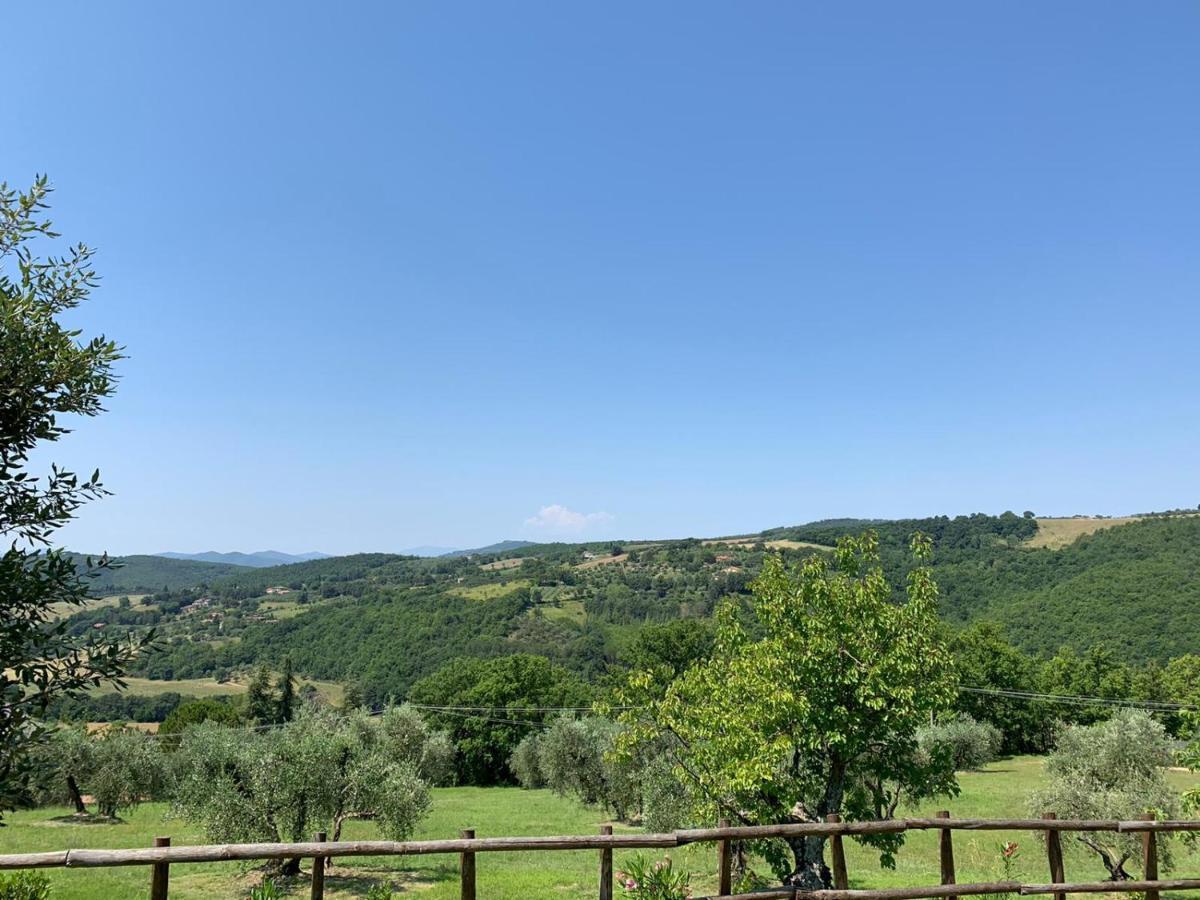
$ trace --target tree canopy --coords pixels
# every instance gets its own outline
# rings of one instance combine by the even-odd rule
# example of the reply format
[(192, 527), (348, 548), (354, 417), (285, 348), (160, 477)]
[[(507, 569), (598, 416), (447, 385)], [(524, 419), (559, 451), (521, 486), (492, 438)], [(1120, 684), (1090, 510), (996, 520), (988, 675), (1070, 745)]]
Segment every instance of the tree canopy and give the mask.
[[(754, 584), (747, 619), (736, 600), (719, 607), (712, 657), (689, 667), (648, 710), (627, 710), (620, 715), (628, 730), (617, 739), (626, 752), (665, 737), (677, 776), (687, 784), (709, 820), (724, 814), (750, 825), (784, 821), (818, 821), (831, 812), (850, 818), (883, 818), (892, 815), (902, 797), (916, 799), (956, 788), (948, 759), (922, 754), (917, 739), (918, 728), (953, 701), (953, 674), (937, 623), (937, 590), (928, 566), (918, 565), (909, 575), (906, 601), (895, 604), (880, 565), (876, 535), (840, 538), (834, 558), (811, 557), (789, 572), (778, 558), (769, 558)], [(828, 886), (829, 874), (823, 859), (823, 838), (788, 839), (793, 858), (781, 871), (788, 883), (808, 887)], [(929, 541), (917, 537), (912, 547), (920, 563), (928, 559)], [(879, 842), (886, 862), (898, 841)]]
[(52, 614), (52, 605), (80, 606), (90, 596), (88, 577), (107, 566), (107, 560), (84, 561), (81, 571), (75, 558), (51, 547), (52, 537), (84, 503), (105, 494), (98, 470), (86, 478), (52, 464), (48, 475), (38, 476), (28, 469), (29, 455), (41, 444), (55, 442), (68, 433), (67, 416), (98, 416), (115, 386), (113, 366), (122, 355), (115, 342), (100, 336), (84, 339), (60, 319), (87, 299), (97, 283), (90, 249), (81, 243), (62, 256), (36, 257), (30, 242), (58, 237), (44, 216), (50, 187), (43, 176), (26, 192), (0, 184), (0, 386), (0, 537), (10, 545), (0, 558), (0, 729), (0, 814), (23, 800), (31, 783), (30, 752), (43, 734), (40, 719), (52, 701), (119, 678), (141, 644), (101, 634), (74, 635)]

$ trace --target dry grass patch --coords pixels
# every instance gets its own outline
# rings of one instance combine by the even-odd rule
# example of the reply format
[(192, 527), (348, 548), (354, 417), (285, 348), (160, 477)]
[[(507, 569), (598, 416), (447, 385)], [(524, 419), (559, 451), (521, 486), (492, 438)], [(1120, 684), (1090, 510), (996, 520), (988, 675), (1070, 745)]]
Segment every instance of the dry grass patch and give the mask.
[(1138, 517), (1089, 518), (1037, 518), (1038, 530), (1034, 536), (1024, 543), (1026, 547), (1037, 548), (1061, 549), (1069, 545), (1082, 536), (1105, 529), (1140, 521)]
[(615, 563), (622, 563), (628, 560), (629, 552), (616, 555), (601, 556), (582, 562), (575, 567), (581, 569), (588, 569), (597, 567), (603, 565)]

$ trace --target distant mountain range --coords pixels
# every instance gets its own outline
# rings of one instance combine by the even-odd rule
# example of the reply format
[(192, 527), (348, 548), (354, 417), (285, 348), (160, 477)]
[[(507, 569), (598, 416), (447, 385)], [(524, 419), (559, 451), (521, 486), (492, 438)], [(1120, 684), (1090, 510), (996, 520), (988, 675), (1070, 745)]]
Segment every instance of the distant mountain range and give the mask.
[(278, 551), (265, 550), (251, 553), (210, 551), (198, 553), (164, 552), (153, 555), (165, 558), (260, 568), (330, 558), (330, 554), (315, 551), (301, 554), (289, 554)]
[(398, 551), (399, 555), (422, 557), (437, 557), (449, 555), (457, 552), (457, 548), (425, 545), (403, 549)]
[[(236, 551), (228, 552), (209, 551), (198, 553), (187, 553), (171, 551), (152, 554), (160, 558), (246, 567), (263, 568), (331, 558), (333, 555), (317, 551), (299, 554), (291, 554), (270, 550), (248, 553)], [(416, 546), (398, 551), (398, 555), (422, 557), (454, 557), (501, 553), (531, 546), (534, 542), (515, 540), (505, 540), (484, 547), (465, 549), (431, 545)]]
[(506, 540), (482, 547), (462, 550), (455, 550), (439, 555), (454, 557), (495, 554), (511, 551), (535, 545), (535, 542), (516, 540)]

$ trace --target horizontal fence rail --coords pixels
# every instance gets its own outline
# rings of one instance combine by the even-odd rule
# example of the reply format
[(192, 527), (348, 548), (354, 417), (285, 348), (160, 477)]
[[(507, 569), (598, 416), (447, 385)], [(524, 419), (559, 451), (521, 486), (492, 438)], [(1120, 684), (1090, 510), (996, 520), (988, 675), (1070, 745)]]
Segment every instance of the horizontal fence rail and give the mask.
[[(1158, 879), (1157, 834), (1177, 832), (1200, 832), (1200, 820), (1083, 820), (1057, 819), (1051, 812), (1034, 819), (956, 819), (943, 812), (936, 817), (847, 822), (831, 815), (827, 821), (732, 827), (724, 819), (718, 827), (645, 834), (612, 834), (611, 826), (603, 826), (600, 834), (516, 837), (476, 837), (474, 830), (464, 830), (459, 838), (416, 841), (326, 841), (324, 832), (310, 842), (222, 844), (171, 846), (169, 838), (156, 838), (154, 847), (127, 849), (81, 849), (0, 855), (0, 870), (150, 866), (152, 870), (151, 898), (166, 898), (170, 864), (278, 860), (304, 858), (313, 859), (312, 898), (323, 898), (327, 861), (333, 857), (459, 854), (463, 900), (474, 900), (476, 853), (600, 850), (599, 898), (609, 900), (613, 897), (613, 850), (666, 849), (697, 843), (716, 843), (719, 893), (706, 900), (768, 900), (785, 897), (794, 900), (915, 900), (1005, 894), (1028, 896), (1051, 894), (1060, 900), (1070, 893), (1138, 893), (1155, 900), (1161, 891), (1200, 890), (1200, 879)], [(901, 833), (912, 830), (938, 830), (942, 884), (890, 889), (849, 889), (842, 836)], [(742, 894), (730, 893), (733, 842), (818, 835), (830, 839), (834, 887), (820, 890), (783, 887)], [(1051, 882), (1025, 885), (1015, 881), (955, 884), (952, 836), (953, 831), (1044, 831)], [(1066, 882), (1059, 834), (1063, 832), (1141, 833), (1143, 844), (1143, 880)]]

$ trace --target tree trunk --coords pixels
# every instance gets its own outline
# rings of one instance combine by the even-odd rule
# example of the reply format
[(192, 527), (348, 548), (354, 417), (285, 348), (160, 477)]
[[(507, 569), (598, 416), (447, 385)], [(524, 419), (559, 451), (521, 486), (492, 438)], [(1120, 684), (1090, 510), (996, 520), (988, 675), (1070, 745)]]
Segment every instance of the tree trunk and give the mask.
[(1114, 882), (1130, 880), (1131, 876), (1124, 868), (1124, 863), (1130, 858), (1128, 853), (1122, 854), (1118, 859), (1109, 849), (1090, 838), (1082, 835), (1078, 838), (1083, 844), (1097, 853), (1100, 857), (1106, 869), (1109, 873), (1109, 880)]
[(87, 808), (83, 801), (82, 796), (75, 777), (71, 774), (67, 774), (66, 781), (70, 798), (77, 814), (83, 814), (87, 813)]
[(795, 861), (794, 871), (785, 879), (785, 884), (805, 890), (820, 890), (829, 888), (831, 884), (831, 873), (824, 860), (825, 837), (821, 836), (802, 837), (788, 838), (787, 842), (793, 854)]
[(279, 870), (279, 875), (283, 877), (294, 877), (299, 875), (301, 870), (301, 857), (292, 857), (283, 862)]

